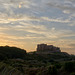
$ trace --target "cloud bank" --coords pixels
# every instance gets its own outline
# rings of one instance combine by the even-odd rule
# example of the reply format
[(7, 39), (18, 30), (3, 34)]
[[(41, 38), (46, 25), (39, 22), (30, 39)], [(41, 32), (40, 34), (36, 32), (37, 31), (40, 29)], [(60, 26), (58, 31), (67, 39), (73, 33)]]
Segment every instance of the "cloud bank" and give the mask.
[(61, 0), (63, 1), (57, 0), (53, 0), (55, 1), (49, 0), (0, 0), (0, 41), (1, 41), (0, 45), (11, 45), (19, 47), (26, 49), (28, 50), (26, 51), (30, 51), (30, 50), (34, 51), (37, 44), (40, 43), (44, 43), (56, 45), (61, 47), (62, 51), (65, 51), (69, 53), (75, 54), (75, 46), (74, 48), (75, 42), (75, 0)]

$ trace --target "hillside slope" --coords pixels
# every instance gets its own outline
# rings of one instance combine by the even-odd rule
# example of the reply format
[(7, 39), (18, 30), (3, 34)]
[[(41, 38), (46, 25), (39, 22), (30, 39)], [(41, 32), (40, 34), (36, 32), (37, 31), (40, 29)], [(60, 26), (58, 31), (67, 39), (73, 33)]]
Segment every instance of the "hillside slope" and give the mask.
[(19, 58), (24, 59), (24, 58), (26, 54), (26, 50), (15, 47), (4, 46), (0, 46), (0, 60), (9, 59), (15, 58)]

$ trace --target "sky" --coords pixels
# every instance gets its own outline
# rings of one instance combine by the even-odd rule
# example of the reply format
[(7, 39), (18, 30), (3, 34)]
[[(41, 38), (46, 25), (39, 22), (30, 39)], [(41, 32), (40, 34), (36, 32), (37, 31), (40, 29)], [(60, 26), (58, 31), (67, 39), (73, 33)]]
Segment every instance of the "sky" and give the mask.
[(70, 53), (71, 54), (75, 54), (75, 0), (0, 0), (0, 46), (6, 46), (4, 45), (14, 46), (25, 49), (28, 52), (37, 50), (36, 49), (37, 44), (45, 43), (50, 45), (54, 45), (55, 46), (60, 47), (61, 51)]

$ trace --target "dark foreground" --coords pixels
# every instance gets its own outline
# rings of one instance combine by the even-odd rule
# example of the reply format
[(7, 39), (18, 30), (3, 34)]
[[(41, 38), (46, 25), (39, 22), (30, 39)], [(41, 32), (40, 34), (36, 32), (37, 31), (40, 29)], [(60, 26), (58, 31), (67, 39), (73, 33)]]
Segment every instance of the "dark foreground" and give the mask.
[(19, 48), (6, 46), (4, 47), (0, 47), (0, 75), (75, 75), (75, 57), (74, 55), (70, 55), (66, 53), (60, 52), (62, 53), (58, 53), (42, 54), (37, 54), (36, 52), (28, 53), (24, 50)]

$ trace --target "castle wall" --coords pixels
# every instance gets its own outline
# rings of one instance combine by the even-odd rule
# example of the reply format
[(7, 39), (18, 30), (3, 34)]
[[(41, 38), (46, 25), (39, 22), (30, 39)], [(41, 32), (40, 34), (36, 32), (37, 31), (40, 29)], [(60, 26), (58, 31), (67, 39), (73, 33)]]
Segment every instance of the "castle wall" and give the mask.
[(60, 48), (58, 47), (56, 47), (52, 45), (42, 44), (38, 44), (37, 47), (37, 51), (40, 52), (61, 52)]

